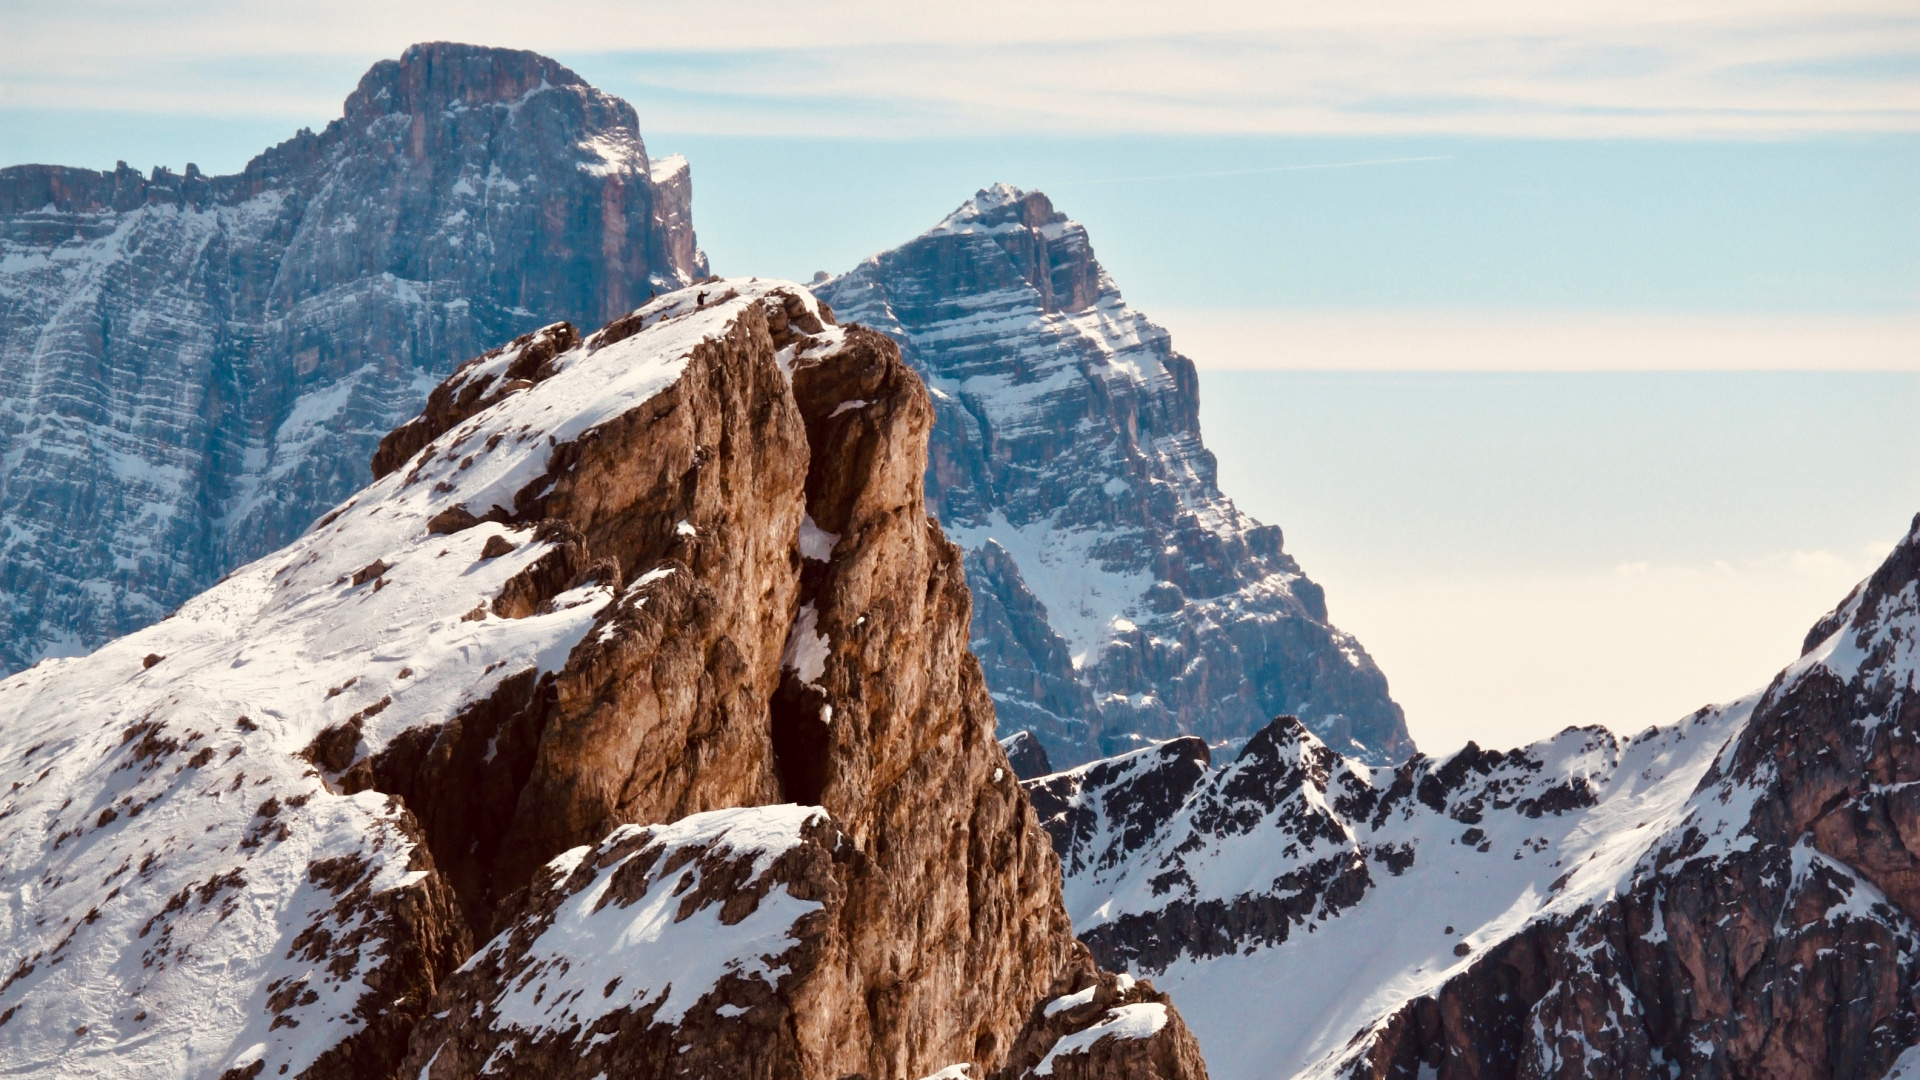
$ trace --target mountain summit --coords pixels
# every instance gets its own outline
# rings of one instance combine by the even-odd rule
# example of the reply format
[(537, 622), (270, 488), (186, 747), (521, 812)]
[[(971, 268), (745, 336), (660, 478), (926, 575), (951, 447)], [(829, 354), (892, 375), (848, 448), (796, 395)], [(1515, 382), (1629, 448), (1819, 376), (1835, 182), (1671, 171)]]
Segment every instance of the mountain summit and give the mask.
[(707, 272), (690, 223), (690, 173), (681, 158), (650, 159), (632, 107), (535, 53), (436, 42), (372, 66), (324, 132), (305, 131), (258, 156), (237, 176), (94, 170), (34, 165), (0, 169), (0, 569), (0, 671), (20, 668), (43, 656), (79, 654), (159, 618), (233, 568), (296, 538), (320, 513), (366, 483), (365, 464), (380, 436), (409, 415), (458, 361), (556, 319), (596, 325)]
[(1414, 747), (1383, 675), (1355, 638), (1330, 624), (1323, 592), (1283, 549), (1281, 529), (1248, 519), (1218, 490), (1216, 462), (1200, 440), (1196, 368), (1173, 348), (1168, 333), (1128, 306), (1095, 255), (1085, 229), (1056, 210), (1045, 195), (1001, 184), (983, 190), (923, 235), (813, 288), (844, 315), (891, 335), (932, 390), (936, 413), (928, 484), (929, 502), (950, 535), (965, 548), (975, 607), (972, 648), (982, 661), (1006, 733), (1031, 728), (1055, 765), (1070, 765), (1160, 739), (1190, 734), (1235, 747), (1280, 713), (1294, 714), (1339, 750), (1380, 764), (1402, 760)]

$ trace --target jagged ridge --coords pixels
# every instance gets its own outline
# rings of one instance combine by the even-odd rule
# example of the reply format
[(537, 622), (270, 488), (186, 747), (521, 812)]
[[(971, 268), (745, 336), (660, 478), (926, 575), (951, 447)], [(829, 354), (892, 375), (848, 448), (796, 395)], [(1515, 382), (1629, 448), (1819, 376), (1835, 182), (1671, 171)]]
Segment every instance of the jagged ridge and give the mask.
[(1027, 783), (1062, 858), (1075, 928), (1105, 965), (1156, 975), (1194, 1019), (1217, 1074), (1380, 1077), (1705, 1076), (1883, 1076), (1920, 1029), (1920, 743), (1914, 728), (1920, 600), (1920, 520), (1885, 564), (1810, 635), (1807, 654), (1763, 691), (1622, 741), (1601, 728), (1577, 729), (1512, 752), (1466, 748), (1446, 759), (1377, 769), (1335, 753), (1290, 717), (1275, 722), (1216, 772), (1200, 739), (1184, 739)]

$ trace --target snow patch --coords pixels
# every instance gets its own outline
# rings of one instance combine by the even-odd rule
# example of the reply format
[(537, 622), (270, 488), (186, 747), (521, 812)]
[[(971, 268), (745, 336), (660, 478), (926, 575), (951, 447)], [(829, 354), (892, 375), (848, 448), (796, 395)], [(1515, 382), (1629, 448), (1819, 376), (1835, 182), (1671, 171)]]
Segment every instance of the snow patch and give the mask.
[(1085, 1053), (1096, 1043), (1106, 1038), (1143, 1039), (1151, 1037), (1165, 1027), (1168, 1017), (1166, 1005), (1157, 1003), (1139, 1003), (1113, 1008), (1099, 1023), (1060, 1038), (1031, 1074), (1035, 1076), (1051, 1075), (1056, 1058)]
[(826, 662), (831, 652), (828, 638), (817, 630), (818, 612), (810, 601), (802, 606), (791, 628), (782, 656), (783, 669), (794, 671), (804, 684), (817, 685), (817, 681), (824, 673)]
[(827, 532), (819, 527), (809, 514), (803, 514), (798, 531), (798, 545), (803, 558), (820, 562), (830, 562), (834, 548), (840, 538), (839, 534)]

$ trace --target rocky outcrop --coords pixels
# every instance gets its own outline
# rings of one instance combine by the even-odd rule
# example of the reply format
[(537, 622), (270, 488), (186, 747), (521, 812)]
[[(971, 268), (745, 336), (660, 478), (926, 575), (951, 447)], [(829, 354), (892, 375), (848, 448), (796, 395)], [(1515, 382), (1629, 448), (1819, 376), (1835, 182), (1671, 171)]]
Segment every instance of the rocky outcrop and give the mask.
[(235, 176), (90, 170), (30, 164), (0, 170), (0, 517), (0, 671), (16, 670), (46, 655), (77, 655), (156, 620), (236, 567), (294, 540), (323, 511), (366, 483), (366, 462), (383, 433), (418, 411), (425, 393), (463, 359), (557, 318), (594, 326), (707, 273), (690, 224), (690, 177), (683, 159), (649, 160), (633, 109), (535, 53), (444, 44), (419, 45), (369, 70), (335, 122), (269, 149)]
[(1044, 195), (999, 185), (982, 191), (928, 233), (813, 288), (846, 317), (887, 333), (932, 388), (936, 419), (927, 482), (930, 504), (949, 535), (966, 549), (974, 606), (973, 639), (1006, 732), (1029, 729), (1057, 764), (1070, 765), (1186, 733), (1235, 749), (1277, 713), (1295, 713), (1334, 747), (1376, 763), (1399, 761), (1414, 748), (1384, 678), (1358, 642), (1329, 624), (1323, 594), (1283, 549), (1280, 530), (1247, 519), (1217, 490), (1215, 461), (1199, 440), (1197, 375), (1164, 331), (1127, 306), (1094, 255), (1085, 230), (1056, 211)]
[(1205, 1070), (1192, 1037), (1166, 995), (1156, 992), (1150, 983), (1125, 975), (1081, 970), (1059, 986), (1057, 995), (1037, 1004), (1001, 1075), (1007, 1078), (1046, 1076), (1089, 1080), (1115, 1078), (1146, 1080), (1204, 1075)]
[(1050, 774), (1054, 770), (1043, 745), (1028, 731), (1019, 731), (1008, 737), (1001, 739), (1000, 743), (1017, 775), (1023, 781)]
[[(955, 1065), (1021, 1077), (1055, 1061), (1089, 1075), (1204, 1076), (1193, 1037), (1159, 994), (1099, 973), (1061, 907), (1057, 859), (993, 734), (993, 706), (967, 645), (969, 600), (958, 552), (925, 513), (921, 483), (932, 410), (926, 391), (883, 335), (844, 327), (795, 285), (732, 279), (669, 293), (587, 336), (553, 325), (466, 364), (383, 446), (380, 478), (289, 547), (243, 569), (166, 620), (83, 659), (44, 663), (0, 685), (0, 760), (17, 783), (0, 809), (3, 885), (24, 904), (0, 940), (21, 959), (0, 995), (0, 1035), (13, 1059), (61, 1075), (418, 1076), (647, 1074), (912, 1077)], [(1043, 1007), (1095, 984), (1112, 989), (1098, 1010)], [(145, 947), (153, 970), (128, 983), (119, 959)]]
[(1465, 750), (1382, 769), (1337, 754), (1290, 717), (1263, 729), (1225, 769), (1210, 772), (1200, 740), (1178, 741), (1029, 782), (1032, 801), (1060, 851), (1076, 930), (1106, 967), (1155, 975), (1188, 1012), (1219, 1076), (1462, 1077), (1881, 1077), (1920, 1040), (1920, 921), (1913, 884), (1920, 869), (1920, 744), (1913, 726), (1920, 661), (1920, 518), (1881, 569), (1814, 630), (1806, 654), (1762, 692), (1622, 741), (1603, 729), (1576, 729), (1517, 751)]

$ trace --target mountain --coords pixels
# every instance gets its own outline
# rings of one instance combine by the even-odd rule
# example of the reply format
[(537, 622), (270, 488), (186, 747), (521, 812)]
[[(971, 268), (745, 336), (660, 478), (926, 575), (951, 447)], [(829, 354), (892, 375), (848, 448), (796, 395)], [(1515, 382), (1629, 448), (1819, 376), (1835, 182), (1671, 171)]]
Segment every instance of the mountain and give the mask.
[[(341, 119), (266, 151), (235, 176), (20, 166), (0, 170), (0, 612), (0, 672), (87, 650), (156, 620), (233, 569), (296, 538), (324, 511), (364, 485), (373, 448), (460, 360), (557, 319), (594, 326), (709, 272), (692, 230), (690, 173), (683, 158), (649, 158), (633, 108), (535, 53), (436, 42), (374, 66), (346, 101)], [(1280, 532), (1244, 517), (1216, 490), (1214, 461), (1199, 441), (1196, 374), (1160, 329), (1126, 307), (1077, 224), (1054, 212), (1044, 196), (998, 186), (979, 195), (931, 232), (821, 286), (821, 296), (894, 337), (935, 392), (936, 426), (930, 485), (936, 513), (968, 551), (975, 638), (1006, 732), (1031, 728), (1058, 763), (1074, 763), (1184, 732), (1235, 747), (1276, 712), (1292, 712), (1344, 750), (1384, 763), (1413, 749), (1384, 679), (1357, 641), (1328, 625), (1323, 595), (1282, 549)]]
[(1201, 443), (1195, 366), (1172, 348), (1168, 333), (1129, 307), (1095, 257), (1085, 229), (1055, 210), (1045, 195), (1000, 184), (980, 192), (930, 231), (813, 288), (847, 318), (891, 335), (933, 391), (936, 414), (928, 488), (930, 503), (949, 535), (964, 548), (975, 603), (972, 647), (988, 676), (1003, 731), (1031, 730), (1057, 764), (1072, 764), (1187, 733), (1215, 745), (1238, 746), (1279, 712), (1293, 713), (1335, 747), (1378, 764), (1401, 760), (1414, 748), (1383, 675), (1355, 638), (1330, 625), (1323, 592), (1283, 549), (1281, 530), (1248, 519), (1217, 489), (1215, 460)]
[(681, 158), (649, 159), (633, 109), (537, 54), (439, 43), (417, 46), (370, 69), (324, 132), (305, 131), (258, 156), (237, 176), (107, 171), (31, 165), (0, 169), (0, 624), (0, 671), (17, 670), (46, 655), (75, 655), (158, 619), (235, 567), (292, 541), (322, 512), (367, 483), (366, 462), (379, 438), (409, 415), (458, 361), (556, 319), (597, 325), (707, 272), (690, 224), (690, 172)]
[(1055, 854), (994, 736), (993, 704), (966, 646), (970, 611), (959, 551), (926, 514), (922, 482), (933, 412), (927, 392), (883, 335), (842, 326), (796, 284), (737, 278), (670, 292), (583, 338), (567, 322), (544, 327), (461, 367), (379, 449), (376, 482), (324, 516), (314, 530), (193, 599), (171, 617), (81, 658), (46, 660), (0, 685), (0, 1058), (12, 1073), (82, 1077), (355, 1077), (596, 1076), (1205, 1078), (1197, 1047), (1177, 1012), (1147, 982), (1100, 971), (1070, 932)]
[(1920, 557), (1919, 518), (1885, 563), (1809, 634), (1804, 655), (1762, 691), (1622, 740), (1602, 728), (1575, 729), (1516, 751), (1465, 750), (1383, 769), (1340, 754), (1290, 716), (1275, 721), (1217, 770), (1202, 739), (1184, 738), (1026, 783), (1064, 864), (1066, 903), (1080, 935), (1103, 965), (1154, 976), (1189, 1015), (1217, 1077), (1885, 1077), (1896, 1067), (1920, 1075)]

